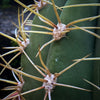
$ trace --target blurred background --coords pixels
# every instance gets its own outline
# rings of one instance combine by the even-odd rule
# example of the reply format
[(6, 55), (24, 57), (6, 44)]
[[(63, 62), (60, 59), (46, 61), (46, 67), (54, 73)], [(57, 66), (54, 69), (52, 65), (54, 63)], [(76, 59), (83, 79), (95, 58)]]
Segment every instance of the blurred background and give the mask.
[[(0, 0), (0, 32), (2, 32), (9, 35), (14, 37), (15, 25), (13, 25), (13, 21), (17, 26), (18, 24), (18, 7), (21, 7), (15, 2), (13, 1), (15, 0)], [(0, 35), (0, 54), (4, 54), (4, 53), (9, 51), (2, 48), (4, 47), (9, 47), (13, 45), (17, 45), (13, 43), (13, 42), (6, 38)], [(0, 100), (1, 100), (1, 98), (3, 98), (11, 92), (13, 91), (5, 91), (1, 90), (2, 89), (7, 86), (9, 85), (13, 85), (12, 84), (8, 84), (3, 82), (0, 82), (0, 96)], [(0, 76), (0, 78), (11, 80), (15, 80), (14, 79), (12, 75), (11, 71), (10, 71), (6, 69)], [(15, 67), (19, 67), (20, 65), (20, 55), (11, 65)], [(34, 0), (19, 0), (22, 2), (27, 5), (34, 4)], [(4, 57), (7, 61), (8, 61), (16, 54), (11, 54)], [(26, 14), (25, 12), (25, 18), (29, 13), (28, 11)], [(34, 15), (34, 14), (29, 18), (32, 19), (33, 19)], [(4, 63), (3, 62), (0, 58), (0, 63)], [(1, 72), (2, 68), (0, 65), (0, 70)], [(29, 28), (28, 26), (27, 29)]]
[[(17, 6), (17, 3), (13, 1), (15, 0), (0, 0), (0, 7), (4, 7), (2, 8), (13, 6)], [(30, 4), (34, 3), (34, 0), (19, 0), (22, 2), (27, 5)]]
[[(14, 28), (15, 28), (13, 24), (11, 23), (13, 22), (17, 24), (17, 13), (18, 15), (17, 10), (19, 5), (15, 2), (13, 1), (15, 0), (0, 0), (0, 31), (1, 31), (9, 35), (12, 35), (14, 32)], [(27, 5), (32, 4), (34, 4), (34, 0), (19, 0), (22, 2)], [(27, 17), (27, 14), (26, 15)]]

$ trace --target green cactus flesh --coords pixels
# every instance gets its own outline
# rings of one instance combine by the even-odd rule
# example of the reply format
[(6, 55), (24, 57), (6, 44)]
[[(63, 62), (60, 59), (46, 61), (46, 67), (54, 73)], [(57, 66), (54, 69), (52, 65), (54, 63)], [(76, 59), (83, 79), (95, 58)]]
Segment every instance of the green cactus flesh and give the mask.
[[(43, 45), (44, 43), (48, 42), (51, 38), (52, 37), (47, 35), (37, 34), (31, 33), (30, 36), (30, 43), (28, 47), (27, 46), (26, 51), (30, 58), (32, 59), (35, 64), (40, 65), (41, 65), (41, 64), (38, 58), (35, 58), (36, 54), (38, 51), (38, 47)], [(30, 63), (24, 55), (22, 55), (22, 59), (21, 60), (22, 66), (24, 69), (24, 71), (33, 75), (35, 75), (41, 77), (41, 76), (37, 71)], [(47, 17), (47, 18), (51, 20), (55, 23), (57, 23), (57, 20), (54, 18), (56, 17), (54, 13), (53, 7), (50, 5), (46, 5), (46, 7), (45, 7), (40, 11), (39, 12), (43, 15)], [(23, 89), (25, 90), (23, 91), (31, 90), (29, 89), (35, 88), (43, 85), (42, 84), (42, 83), (36, 81), (25, 77), (25, 84)], [(30, 100), (35, 99), (39, 100), (43, 99), (44, 95), (44, 89), (41, 93), (41, 90), (38, 91), (27, 95), (26, 96), (27, 100)], [(48, 46), (43, 50), (42, 55), (42, 57), (44, 61), (45, 62), (46, 62), (49, 49), (49, 46)], [(42, 25), (46, 25), (42, 22), (41, 22), (37, 16), (35, 16), (33, 22), (35, 24)], [(59, 2), (58, 0), (55, 0), (56, 4), (56, 5), (61, 6), (63, 6), (66, 1), (67, 0), (63, 0)], [(33, 27), (32, 30), (37, 30), (35, 31), (39, 30), (44, 31), (46, 30), (44, 29)], [(40, 96), (36, 96), (36, 97), (34, 96), (38, 94)], [(60, 13), (62, 11), (59, 11), (59, 15)], [(42, 94), (42, 97), (41, 95)]]
[[(95, 61), (94, 64), (94, 71), (93, 75), (94, 77), (94, 81), (93, 82), (98, 86), (100, 86), (100, 61)], [(96, 39), (95, 48), (95, 55), (96, 57), (100, 57), (100, 46), (99, 43), (100, 45), (100, 40), (98, 39)], [(100, 90), (97, 90), (95, 87), (94, 90), (95, 92), (93, 94), (93, 100), (100, 100)], [(100, 19), (98, 19), (98, 23), (97, 24), (99, 28), (100, 26)], [(98, 34), (100, 35), (100, 30), (98, 30), (97, 33)], [(99, 8), (99, 15), (100, 13), (100, 6)]]
[[(49, 46), (43, 49), (42, 53), (42, 57), (44, 62), (47, 66), (52, 74), (53, 73), (59, 72), (65, 68), (69, 65), (73, 63), (72, 59), (73, 60), (77, 58), (81, 58), (88, 54), (93, 53), (94, 45), (94, 36), (90, 35), (89, 33), (85, 32), (82, 30), (74, 30), (67, 33), (66, 32), (66, 37), (65, 37), (58, 41), (56, 41)], [(93, 65), (92, 61), (85, 61), (78, 64), (64, 73), (60, 76), (58, 77), (57, 82), (60, 83), (67, 84), (71, 85), (88, 89), (91, 89), (90, 85), (83, 81), (83, 78), (87, 78), (86, 79), (91, 81), (92, 79), (93, 69)], [(51, 97), (52, 95), (52, 100), (91, 100), (92, 98), (92, 94), (93, 93), (80, 90), (73, 89), (65, 87), (56, 86), (52, 92)], [(61, 22), (67, 25), (70, 22), (79, 19), (93, 16), (97, 15), (97, 7), (78, 7), (74, 8), (64, 8), (60, 15)], [(38, 51), (38, 47), (43, 45), (44, 43), (48, 42), (51, 38), (50, 36), (46, 35), (37, 34), (31, 33), (30, 36), (30, 43), (28, 47), (27, 46), (26, 51), (30, 58), (32, 59), (34, 63), (40, 66), (41, 66), (40, 62), (38, 58), (35, 58), (35, 56)], [(24, 55), (22, 55), (22, 66), (24, 69), (24, 71), (35, 76), (37, 76), (43, 78), (37, 71), (30, 63)], [(69, 1), (63, 0), (55, 0), (55, 4), (59, 6), (63, 6), (66, 1), (66, 3), (65, 5), (77, 4), (90, 3), (98, 2), (98, 0), (67, 0)], [(48, 5), (47, 6), (43, 8), (40, 12), (41, 14), (45, 16), (51, 20), (56, 24), (57, 24), (56, 15), (55, 17), (54, 11), (52, 6)], [(25, 91), (36, 88), (42, 86), (42, 83), (35, 81), (35, 80), (24, 77), (25, 81), (25, 84), (23, 88), (23, 91)], [(45, 92), (44, 90), (40, 90), (26, 95), (25, 96), (27, 100), (32, 100), (34, 99), (39, 100), (43, 100)], [(84, 21), (74, 25), (81, 26), (94, 26), (96, 25), (96, 21)], [(33, 22), (35, 24), (45, 25), (44, 23), (39, 20), (37, 16), (34, 17)], [(43, 31), (44, 29), (37, 28), (33, 27), (32, 30), (39, 30)]]
[[(73, 59), (79, 58), (84, 56), (85, 55), (93, 52), (94, 42), (94, 37), (87, 33), (83, 31), (79, 30), (75, 30), (70, 32), (67, 34), (68, 40), (67, 38), (63, 38), (63, 39), (52, 44), (50, 48), (48, 58), (47, 65), (52, 72), (53, 73), (58, 72), (63, 69), (67, 66), (71, 64)], [(58, 81), (62, 83), (69, 84), (76, 86), (87, 88), (88, 88), (88, 85), (81, 79), (85, 78), (91, 80), (92, 78), (92, 71), (93, 65), (92, 67), (92, 62), (83, 62), (75, 66), (71, 69), (66, 72), (60, 77), (59, 77)], [(91, 16), (94, 16), (98, 13), (94, 12), (92, 12), (96, 10), (96, 7), (80, 7), (78, 8), (72, 8), (64, 9), (60, 16), (61, 19), (64, 24), (68, 24), (67, 23), (80, 18), (83, 18)], [(57, 88), (53, 94), (52, 98), (59, 100), (57, 99), (62, 98), (62, 100), (65, 100), (65, 98), (69, 100), (82, 100), (86, 99), (87, 100), (91, 100), (91, 95), (92, 94), (84, 91), (75, 90), (67, 88), (66, 89), (61, 87), (57, 87)], [(86, 0), (82, 1), (78, 0), (68, 0), (66, 4), (67, 5), (71, 4), (86, 3), (90, 3), (94, 1), (92, 0)], [(76, 25), (80, 26), (94, 26), (95, 24), (95, 22), (83, 22)]]

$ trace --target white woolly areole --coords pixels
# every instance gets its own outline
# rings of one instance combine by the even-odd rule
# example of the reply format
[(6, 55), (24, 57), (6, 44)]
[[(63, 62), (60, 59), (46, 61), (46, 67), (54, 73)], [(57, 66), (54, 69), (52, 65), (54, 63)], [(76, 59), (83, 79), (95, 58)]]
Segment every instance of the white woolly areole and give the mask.
[(18, 82), (18, 83), (17, 87), (18, 85), (17, 91), (20, 93), (22, 90), (24, 83), (25, 82), (20, 83), (22, 82)]
[(57, 26), (57, 28), (54, 28), (53, 31), (53, 37), (55, 40), (59, 40), (66, 35), (63, 33), (62, 32), (66, 30), (66, 25), (61, 23), (58, 23)]
[(19, 51), (23, 53), (23, 51), (27, 46), (30, 42), (30, 41), (31, 40), (27, 39), (24, 41), (20, 41), (21, 45), (19, 49), (21, 50)]
[(56, 82), (57, 78), (55, 78), (54, 74), (49, 75), (51, 76), (48, 75), (43, 79), (47, 81), (43, 83), (43, 87), (45, 88), (46, 92), (50, 92), (55, 86), (54, 85)]
[(18, 32), (16, 27), (15, 32), (15, 36), (21, 44), (21, 46), (22, 44), (21, 49), (25, 49), (30, 42), (31, 41), (27, 38), (24, 40), (26, 41), (22, 41), (21, 39), (16, 36), (18, 36)]
[(25, 39), (27, 40), (21, 42), (21, 44), (22, 44), (25, 49), (30, 42), (29, 39)]

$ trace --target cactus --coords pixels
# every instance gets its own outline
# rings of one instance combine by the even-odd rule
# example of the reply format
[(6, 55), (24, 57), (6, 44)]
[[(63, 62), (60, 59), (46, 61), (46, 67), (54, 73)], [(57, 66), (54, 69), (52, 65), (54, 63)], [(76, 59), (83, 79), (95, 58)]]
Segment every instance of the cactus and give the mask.
[[(94, 29), (99, 29), (100, 27), (96, 27), (96, 18), (100, 17), (98, 14), (97, 10), (97, 6), (100, 6), (98, 2), (98, 0), (83, 0), (85, 1), (77, 0), (56, 0), (52, 1), (52, 5), (48, 4), (39, 11), (35, 9), (37, 11), (32, 11), (32, 8), (27, 7), (21, 3), (17, 0), (14, 0), (17, 2), (22, 5), (22, 6), (27, 8), (27, 10), (25, 9), (24, 13), (28, 10), (29, 10), (36, 14), (38, 16), (35, 16), (33, 20), (33, 24), (38, 24), (38, 27), (32, 27), (33, 32), (35, 33), (30, 33), (30, 42), (25, 51), (23, 49), (23, 53), (21, 59), (21, 67), (23, 68), (23, 72), (17, 69), (12, 68), (9, 64), (9, 62), (7, 63), (1, 55), (1, 59), (5, 62), (6, 66), (4, 64), (0, 64), (2, 66), (22, 75), (28, 77), (24, 77), (24, 79), (25, 83), (23, 87), (23, 92), (21, 95), (27, 94), (25, 96), (25, 100), (34, 100), (32, 99), (41, 100), (46, 100), (48, 94), (48, 96), (49, 100), (60, 100), (58, 99), (67, 100), (65, 99), (72, 100), (92, 100), (92, 92), (89, 91), (93, 88), (92, 87), (84, 81), (83, 78), (91, 81), (93, 80), (93, 62), (91, 61), (86, 62), (88, 61), (80, 62), (84, 60), (88, 56), (84, 56), (91, 53), (93, 57), (95, 41), (95, 36), (100, 39), (100, 36), (96, 34)], [(50, 28), (54, 26), (53, 28), (59, 29), (59, 25), (63, 25), (67, 28), (65, 28), (61, 31), (62, 35), (61, 35), (60, 39), (55, 39), (53, 35), (53, 38), (55, 40), (49, 43), (48, 41), (52, 40), (52, 37), (48, 35), (49, 33), (50, 32), (54, 32), (55, 31), (51, 31), (39, 27), (39, 25), (44, 26)], [(67, 8), (66, 6), (74, 4), (88, 4), (87, 6), (85, 5), (81, 7), (81, 5), (78, 6), (80, 7), (71, 7)], [(27, 92), (25, 91), (31, 90), (32, 88), (34, 92), (26, 94)], [(43, 32), (48, 32), (48, 34), (39, 34), (39, 31)], [(61, 9), (57, 12), (56, 8), (60, 8), (59, 7), (64, 9), (62, 11)], [(83, 58), (77, 60), (73, 63), (72, 59), (73, 60), (78, 58)], [(48, 20), (48, 19), (54, 23), (55, 24), (51, 24)], [(92, 5), (92, 3), (98, 3), (98, 5)], [(35, 57), (37, 53), (38, 51), (39, 57)], [(46, 88), (46, 85), (48, 88), (48, 83), (50, 89)], [(54, 2), (57, 6), (55, 8)], [(44, 48), (44, 44), (46, 44), (45, 48)], [(91, 30), (86, 30), (88, 29), (93, 29)], [(23, 31), (21, 32), (27, 32), (25, 31), (21, 30)], [(42, 89), (44, 87), (45, 91)], [(48, 25), (45, 23), (49, 23), (49, 24)], [(41, 49), (42, 47), (45, 49)], [(37, 33), (34, 32), (38, 31)], [(50, 83), (48, 81), (49, 79)], [(48, 26), (50, 25), (51, 27)], [(41, 48), (38, 47), (40, 46)]]
[[(53, 55), (49, 57), (48, 58), (47, 65), (54, 73), (54, 71), (58, 71), (62, 69), (63, 69), (64, 65), (66, 65), (66, 66), (72, 63), (71, 61), (76, 58), (79, 58), (80, 55), (81, 57), (85, 55), (93, 52), (94, 41), (94, 37), (93, 37), (86, 33), (82, 31), (78, 30), (79, 31), (73, 31), (69, 33), (68, 34), (69, 39), (64, 39), (60, 41), (57, 43), (52, 44), (51, 48), (50, 49), (49, 55)], [(81, 87), (87, 88), (88, 87), (87, 83), (86, 85), (82, 79), (83, 77), (89, 80), (92, 80), (92, 71), (93, 65), (92, 67), (92, 62), (84, 62), (79, 64), (71, 70), (70, 70), (63, 75), (59, 80), (60, 81), (67, 84), (71, 84), (75, 86), (77, 86), (77, 85)], [(61, 17), (60, 17), (62, 21), (67, 23), (76, 19), (78, 19), (84, 17), (94, 16), (97, 15), (90, 10), (95, 9), (97, 9), (94, 7), (89, 9), (88, 7), (86, 8), (82, 7), (84, 8), (74, 8), (64, 9), (62, 13), (61, 12)], [(68, 89), (64, 89), (60, 88), (56, 90), (55, 91), (55, 99), (63, 98), (63, 100), (67, 99), (72, 100), (82, 100), (86, 99), (87, 100), (91, 100), (92, 96), (91, 93), (76, 90)], [(70, 0), (65, 4), (75, 4), (88, 2), (86, 1), (88, 0), (84, 1), (74, 0)], [(84, 22), (85, 23), (79, 23), (78, 26), (93, 26), (96, 24), (93, 22), (88, 23)], [(57, 62), (54, 60), (58, 60)], [(79, 72), (80, 74), (80, 75), (78, 74)], [(58, 92), (59, 90), (60, 92), (60, 93)], [(61, 94), (62, 92), (63, 94), (63, 95)], [(64, 15), (67, 14), (66, 16)], [(90, 2), (92, 2), (91, 0)], [(88, 1), (89, 3), (89, 0)], [(90, 13), (91, 12), (93, 13)], [(58, 45), (59, 44), (61, 45)], [(56, 68), (53, 68), (54, 67)]]
[[(76, 31), (69, 32), (67, 36), (69, 38), (64, 38), (59, 41), (52, 43), (49, 49), (49, 46), (45, 48), (42, 52), (44, 62), (45, 62), (52, 73), (58, 72), (62, 70), (65, 67), (71, 64), (73, 59), (81, 57), (85, 55), (93, 52), (94, 42), (94, 37), (80, 30), (74, 30)], [(65, 73), (58, 79), (59, 81), (60, 82), (73, 85), (82, 87), (86, 88), (90, 87), (82, 80), (82, 78), (86, 78), (87, 79), (92, 80), (92, 62), (86, 62), (78, 64), (75, 68), (74, 68)], [(95, 7), (79, 7), (77, 8), (66, 8), (62, 11), (60, 16), (61, 20), (64, 24), (66, 24), (74, 20), (87, 17), (94, 16), (98, 14), (95, 12), (93, 12), (93, 10), (95, 11), (98, 9)], [(57, 100), (62, 98), (63, 100), (67, 99), (71, 100), (76, 99), (84, 99), (91, 100), (92, 96), (91, 93), (81, 91), (77, 90), (70, 89), (57, 87), (53, 92), (52, 96), (54, 97), (51, 99), (57, 99)], [(30, 40), (31, 42), (29, 46), (26, 50), (26, 51), (31, 59), (37, 64), (41, 65), (37, 58), (34, 58), (34, 57), (38, 51), (36, 51), (39, 45), (41, 46), (44, 42), (45, 40), (41, 38), (41, 40), (38, 36), (40, 35), (35, 34), (31, 34), (30, 36)], [(31, 73), (35, 73), (33, 74), (39, 76), (36, 71), (33, 68), (33, 65), (32, 68), (33, 70), (31, 70), (31, 66), (26, 59), (22, 57), (22, 66), (24, 67), (24, 71), (27, 72), (27, 71)], [(86, 1), (72, 0), (68, 0), (66, 3), (66, 5), (76, 4), (85, 3), (90, 3), (95, 2), (90, 0)], [(33, 95), (33, 99), (36, 94), (40, 96), (34, 98), (41, 100), (43, 99), (43, 91), (41, 91), (35, 92), (37, 93), (27, 95), (27, 98), (29, 98), (30, 96), (31, 100)], [(95, 26), (96, 24), (94, 21), (92, 22), (85, 22), (77, 24), (79, 26)], [(35, 81), (29, 80), (34, 84), (33, 88), (40, 86), (40, 84)], [(24, 90), (27, 90), (31, 88), (27, 82), (26, 84), (26, 89)], [(37, 22), (36, 21), (36, 18), (34, 18), (33, 23)], [(43, 43), (37, 43), (37, 41), (43, 41)], [(45, 36), (48, 41), (50, 37)], [(48, 19), (47, 12), (46, 15), (45, 15), (41, 13), (43, 15), (47, 17)], [(37, 30), (37, 28), (32, 28), (32, 30)], [(42, 9), (46, 12), (47, 9)], [(30, 66), (30, 70), (29, 67), (27, 70), (27, 66)], [(51, 19), (52, 21), (54, 20), (52, 19)], [(38, 37), (36, 38), (36, 35)], [(40, 39), (37, 40), (37, 39), (38, 38)], [(47, 50), (48, 48), (49, 50), (49, 51)], [(79, 72), (80, 74), (80, 75), (78, 74)], [(29, 81), (27, 78), (26, 81), (28, 80)], [(53, 17), (53, 14), (52, 15)], [(56, 17), (55, 18), (56, 20)], [(35, 46), (32, 46), (33, 45)]]
[[(35, 58), (36, 54), (38, 51), (38, 47), (42, 45), (46, 42), (51, 39), (51, 36), (49, 36), (38, 34), (30, 34), (30, 44), (26, 50), (26, 51), (29, 56), (37, 65), (41, 65), (41, 64), (38, 58)], [(55, 22), (53, 23), (57, 23), (57, 20), (54, 18), (56, 17), (53, 11), (53, 9), (51, 5), (49, 6), (48, 4), (45, 8), (41, 9), (40, 13), (47, 17), (47, 18), (51, 18), (49, 19)], [(38, 72), (33, 67), (24, 55), (23, 55), (21, 60), (23, 61), (21, 62), (23, 67), (25, 68), (24, 71), (27, 72), (27, 67), (25, 66), (30, 66), (30, 70), (29, 73), (32, 74), (34, 73), (34, 76), (36, 73), (36, 75), (41, 77), (40, 73), (39, 75)], [(41, 85), (42, 84), (38, 82), (38, 84), (34, 82), (36, 81), (34, 80), (28, 79), (28, 81), (29, 81), (33, 84), (35, 85), (33, 86), (27, 86), (30, 84), (23, 85), (25, 86), (24, 91), (34, 88), (35, 88)], [(49, 50), (49, 45), (47, 48), (46, 47), (42, 53), (42, 57), (44, 62), (46, 63), (47, 58)], [(44, 23), (39, 20), (37, 16), (36, 15), (33, 21), (34, 24), (46, 25)], [(63, 0), (59, 2), (60, 1), (56, 0), (56, 5), (61, 6), (63, 6), (66, 1), (67, 0)], [(28, 96), (26, 95), (27, 100), (28, 99), (30, 95), (30, 99), (35, 98), (33, 97), (37, 94), (29, 94)], [(37, 30), (44, 31), (43, 29), (39, 28), (33, 27), (32, 30)], [(43, 94), (41, 98), (41, 96), (37, 96), (36, 99), (40, 99), (43, 98), (44, 95)], [(41, 93), (39, 90), (38, 94), (40, 95)], [(24, 60), (28, 63), (23, 63), (24, 61)], [(30, 56), (32, 53), (32, 57)], [(46, 13), (49, 12), (49, 14)], [(33, 44), (34, 46), (34, 47), (32, 46)], [(24, 80), (27, 81), (27, 79)], [(59, 13), (61, 12), (60, 10)]]

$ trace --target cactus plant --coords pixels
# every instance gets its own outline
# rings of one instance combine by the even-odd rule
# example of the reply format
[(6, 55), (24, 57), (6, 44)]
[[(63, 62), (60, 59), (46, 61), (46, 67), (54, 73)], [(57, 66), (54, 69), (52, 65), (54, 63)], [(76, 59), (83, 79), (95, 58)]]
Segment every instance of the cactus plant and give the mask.
[[(86, 33), (79, 30), (78, 31), (74, 30), (76, 31), (69, 32), (67, 36), (69, 37), (69, 39), (65, 38), (51, 44), (50, 49), (49, 47), (47, 48), (46, 47), (44, 51), (42, 51), (43, 58), (51, 72), (53, 73), (58, 72), (65, 67), (64, 65), (68, 66), (67, 65), (71, 64), (73, 59), (78, 58), (87, 54), (93, 52), (94, 41), (94, 37)], [(75, 86), (77, 85), (82, 87), (87, 88), (88, 86), (82, 79), (83, 77), (88, 79), (91, 80), (92, 78), (92, 62), (83, 62), (85, 63), (81, 63), (71, 70), (67, 71), (69, 72), (64, 73), (64, 75), (60, 77), (59, 82), (67, 83), (71, 84)], [(61, 20), (64, 24), (68, 24), (67, 23), (80, 18), (83, 18), (97, 15), (97, 12), (93, 12), (93, 10), (95, 11), (98, 9), (95, 7), (79, 7), (77, 8), (68, 8), (63, 9), (60, 16)], [(82, 91), (81, 92), (77, 90), (60, 88), (60, 87), (55, 89), (53, 94), (53, 99), (60, 99), (62, 98), (63, 100), (68, 98), (69, 100), (78, 99), (83, 99), (91, 100), (92, 96), (91, 93), (87, 93)], [(40, 44), (36, 44), (37, 41), (43, 41), (43, 39), (42, 38), (38, 40), (34, 40), (36, 34), (31, 34), (30, 37), (30, 41), (32, 42), (26, 50), (29, 56), (35, 63), (39, 64), (39, 61), (34, 59), (33, 57), (34, 57), (37, 51), (33, 49), (39, 48), (38, 47), (40, 45), (42, 44), (38, 43)], [(86, 1), (72, 0), (68, 0), (66, 3), (66, 5), (76, 4), (85, 3), (92, 3), (95, 1)], [(24, 71), (30, 71), (28, 72), (33, 73), (39, 76), (36, 72), (36, 70), (32, 71), (27, 70), (26, 66), (31, 66), (28, 62), (27, 63), (25, 58), (24, 60), (22, 56), (22, 66), (25, 67)], [(77, 24), (79, 26), (95, 26), (96, 24), (94, 21), (92, 22), (85, 22)], [(45, 58), (45, 55), (47, 51), (47, 50), (49, 48), (49, 53), (46, 56), (47, 58)], [(37, 87), (39, 83), (38, 83), (34, 81), (33, 84)], [(39, 96), (39, 97), (36, 97), (36, 99), (39, 99), (43, 97)], [(32, 44), (38, 46), (36, 47), (32, 47)], [(29, 87), (27, 83), (26, 87), (29, 88), (32, 86)], [(36, 94), (40, 95), (38, 92), (35, 94), (34, 92), (34, 95), (36, 95)], [(33, 94), (31, 94), (30, 95), (31, 98)], [(81, 73), (80, 75), (76, 73)], [(33, 30), (36, 28), (32, 28)], [(46, 61), (45, 59), (46, 59), (48, 60)], [(27, 78), (26, 81), (28, 80), (29, 81)], [(29, 97), (28, 94), (27, 97)], [(34, 23), (35, 19), (33, 22)], [(63, 92), (63, 96), (62, 94)], [(47, 13), (46, 14), (47, 16)], [(52, 20), (53, 22), (53, 19)], [(40, 93), (40, 90), (39, 92)], [(83, 97), (84, 95), (84, 98)]]
[[(98, 35), (94, 33), (96, 28), (96, 21), (86, 21), (88, 20), (92, 20), (99, 17), (97, 13), (97, 6), (92, 5), (92, 6), (81, 6), (73, 8), (73, 7), (69, 8), (63, 7), (60, 8), (65, 8), (61, 11), (59, 10), (57, 14), (56, 8), (54, 5), (54, 1), (58, 8), (58, 6), (66, 6), (74, 4), (79, 4), (98, 3), (98, 0), (83, 0), (85, 1), (77, 0), (54, 0), (55, 1), (51, 0), (52, 1), (52, 5), (47, 5), (42, 9), (38, 13), (34, 11), (33, 12), (37, 15), (33, 20), (33, 23), (36, 24), (40, 25), (50, 28), (49, 25), (45, 26), (47, 25), (44, 23), (46, 18), (47, 18), (52, 21), (55, 25), (60, 23), (60, 22), (65, 24), (69, 29), (74, 28), (73, 30), (67, 32), (66, 37), (65, 35), (65, 31), (64, 34), (61, 39), (57, 41), (53, 41), (53, 43), (44, 48), (44, 50), (39, 49), (39, 52), (38, 50), (39, 46), (43, 45), (51, 39), (53, 37), (43, 34), (38, 34), (30, 33), (30, 43), (25, 50), (24, 53), (21, 58), (21, 67), (23, 67), (23, 72), (20, 71), (12, 68), (8, 65), (10, 64), (6, 62), (5, 63), (7, 66), (0, 64), (6, 68), (7, 68), (16, 72), (21, 72), (19, 73), (28, 76), (24, 77), (25, 83), (23, 87), (23, 91), (27, 91), (31, 89), (35, 89), (33, 93), (26, 94), (25, 97), (28, 100), (36, 99), (39, 100), (45, 100), (48, 94), (49, 99), (56, 100), (62, 99), (63, 100), (67, 99), (70, 100), (84, 100), (84, 99), (88, 100), (92, 100), (92, 93), (87, 91), (91, 90), (91, 86), (90, 86), (85, 82), (83, 81), (83, 77), (84, 78), (91, 81), (93, 76), (92, 77), (93, 71), (93, 63), (92, 61), (84, 62), (86, 61), (82, 62), (80, 61), (85, 60), (83, 58), (78, 60), (74, 63), (72, 65), (72, 60), (82, 57), (90, 53), (93, 53), (94, 46), (95, 40), (94, 35), (99, 38), (99, 35)], [(50, 95), (51, 89), (50, 92), (46, 91), (46, 93), (42, 90), (40, 90), (49, 84), (48, 80), (49, 82), (48, 76), (50, 79), (50, 85), (52, 89), (54, 85), (65, 86), (63, 87), (55, 87), (52, 94)], [(38, 27), (32, 27), (32, 30), (36, 32), (37, 30), (40, 31), (44, 31), (49, 33), (49, 31), (42, 29)], [(35, 54), (39, 53), (39, 57), (35, 58)], [(40, 81), (32, 80), (36, 79), (43, 81), (43, 83), (38, 82)], [(93, 29), (92, 31), (86, 29), (89, 28), (89, 27)], [(53, 85), (51, 84), (52, 78), (53, 76)], [(73, 26), (70, 26), (70, 21), (74, 24), (71, 24)], [(27, 10), (33, 11), (28, 7)], [(33, 76), (41, 77), (39, 79)], [(56, 82), (55, 75), (57, 79), (57, 84)], [(25, 74), (24, 72), (29, 73), (30, 74)], [(32, 78), (34, 79), (27, 78), (30, 77), (34, 77)], [(72, 87), (70, 88), (64, 88), (66, 87)], [(55, 12), (54, 14), (53, 9), (53, 7)], [(44, 73), (48, 74), (46, 75), (46, 77)], [(66, 84), (71, 84), (69, 85), (64, 85)], [(41, 17), (41, 16), (45, 16), (46, 17)], [(39, 90), (40, 91), (35, 91), (35, 90)], [(18, 0), (14, 1), (18, 2)], [(75, 66), (72, 68), (70, 67)], [(42, 67), (39, 66), (44, 66)], [(43, 78), (44, 75), (44, 80)], [(58, 83), (63, 83), (61, 84)], [(75, 87), (72, 86), (77, 86)], [(82, 87), (80, 88), (77, 87)], [(81, 90), (86, 90), (84, 91)]]

